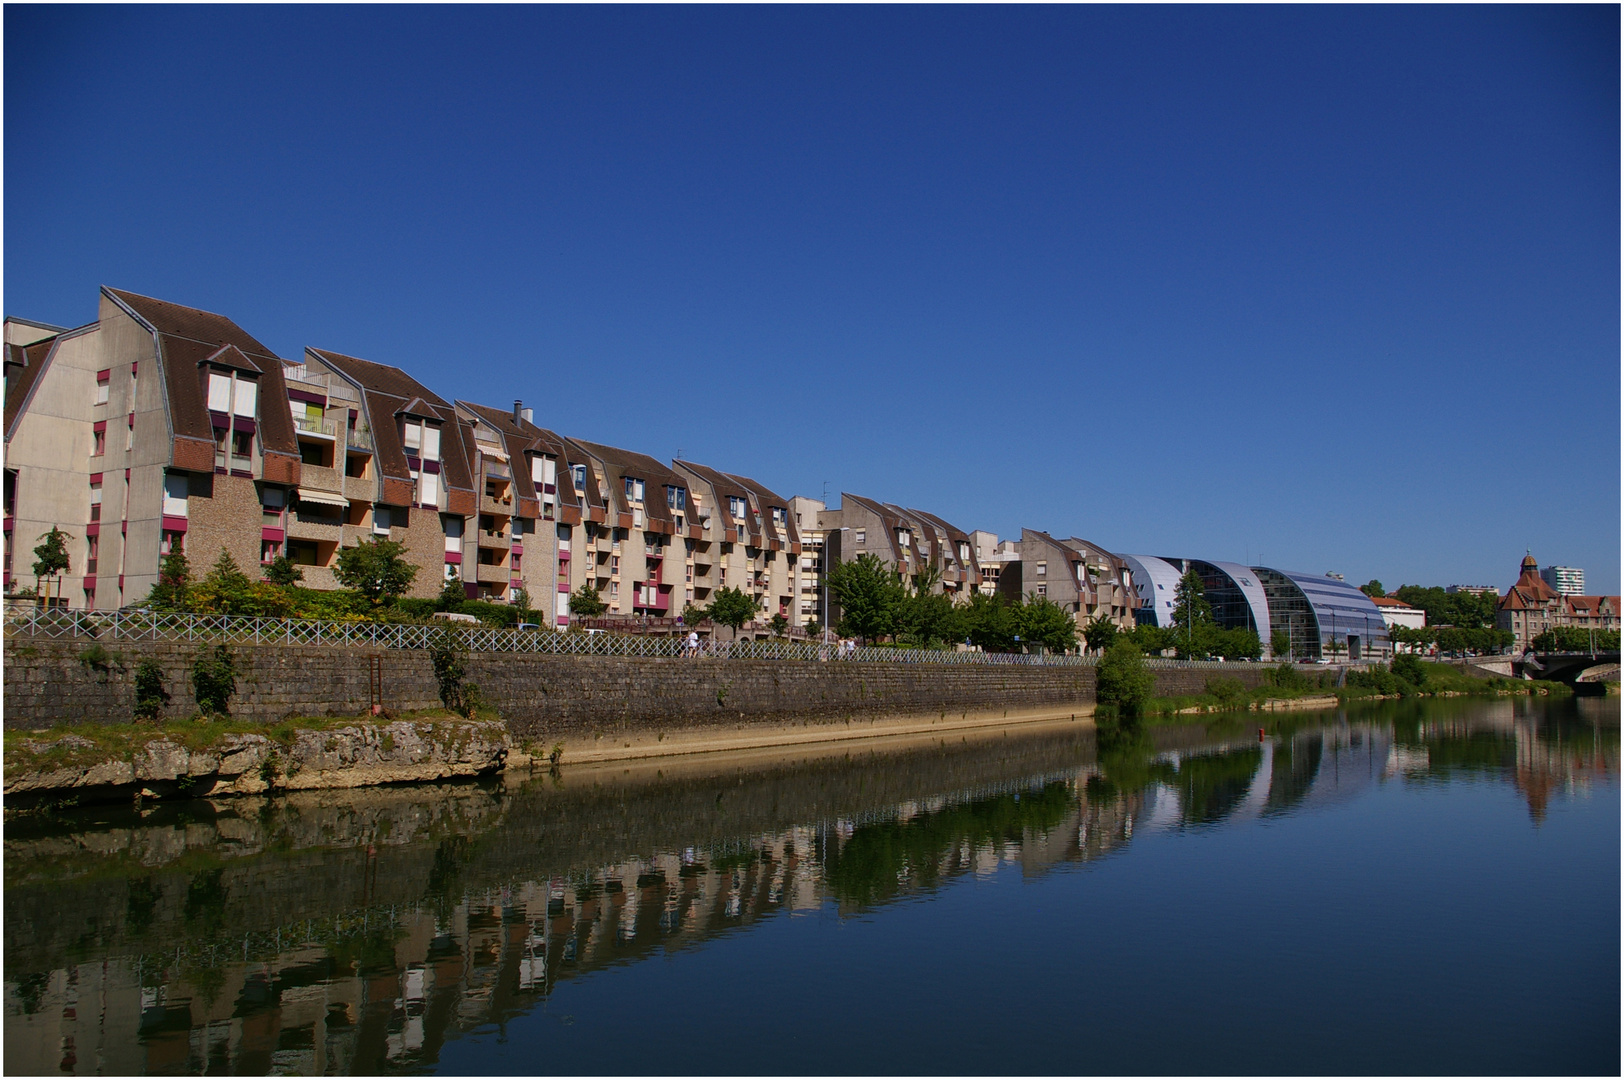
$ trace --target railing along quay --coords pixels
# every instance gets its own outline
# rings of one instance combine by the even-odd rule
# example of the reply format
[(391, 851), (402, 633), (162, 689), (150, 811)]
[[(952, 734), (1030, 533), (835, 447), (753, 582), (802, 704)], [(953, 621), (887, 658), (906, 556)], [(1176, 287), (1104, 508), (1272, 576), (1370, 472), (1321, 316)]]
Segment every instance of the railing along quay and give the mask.
[[(5, 634), (50, 639), (88, 638), (103, 641), (173, 641), (235, 644), (304, 645), (405, 650), (431, 650), (450, 632), (468, 651), (667, 658), (1062, 667), (1085, 667), (1097, 664), (1098, 657), (1049, 654), (1012, 654), (795, 642), (780, 640), (704, 641), (694, 653), (681, 637), (488, 628), (464, 625), (310, 620), (122, 610), (106, 612), (62, 609), (12, 602), (5, 607)], [(1234, 665), (1217, 662), (1146, 658), (1146, 665), (1157, 668), (1226, 669)], [(1325, 670), (1311, 665), (1298, 665), (1305, 670)]]

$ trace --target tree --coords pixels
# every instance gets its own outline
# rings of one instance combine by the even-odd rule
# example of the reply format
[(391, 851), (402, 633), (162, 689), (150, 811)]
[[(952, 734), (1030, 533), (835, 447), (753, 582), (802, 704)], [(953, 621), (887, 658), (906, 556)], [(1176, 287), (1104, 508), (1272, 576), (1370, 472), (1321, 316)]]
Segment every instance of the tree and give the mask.
[(709, 615), (707, 608), (689, 601), (684, 607), (680, 616), (685, 626), (694, 627), (708, 619)]
[(1172, 615), (1173, 629), (1188, 628), (1200, 623), (1211, 623), (1213, 618), (1212, 607), (1205, 597), (1202, 579), (1193, 568), (1186, 571), (1176, 588), (1174, 610)]
[(1360, 587), (1360, 591), (1373, 598), (1385, 597), (1386, 593), (1381, 582), (1377, 579), (1373, 579)]
[(986, 651), (1007, 652), (1014, 648), (1014, 640), (1019, 631), (1014, 605), (1002, 596), (974, 593), (960, 613), (966, 636), (972, 644)]
[(955, 639), (961, 623), (951, 599), (945, 595), (924, 591), (901, 597), (894, 612), (893, 633), (900, 639), (905, 637), (922, 646)]
[(1022, 640), (1030, 646), (1039, 646), (1055, 651), (1067, 651), (1076, 645), (1077, 625), (1071, 614), (1047, 597), (1032, 594), (1019, 611), (1018, 623), (1020, 627)]
[(339, 583), (358, 592), (375, 607), (391, 603), (409, 589), (419, 569), (405, 560), (405, 544), (382, 538), (376, 538), (339, 551), (334, 574)]
[(1136, 715), (1151, 696), (1154, 688), (1154, 675), (1145, 665), (1138, 648), (1125, 637), (1113, 643), (1107, 650), (1098, 667), (1096, 679), (1096, 701), (1103, 706), (1109, 706), (1128, 716)]
[(878, 557), (871, 553), (863, 553), (853, 560), (842, 562), (828, 573), (828, 587), (842, 609), (841, 632), (871, 641), (892, 631), (904, 593), (892, 572), (888, 571)]
[(1118, 626), (1106, 615), (1102, 614), (1092, 618), (1082, 632), (1087, 645), (1092, 650), (1103, 653), (1114, 641), (1118, 634)]
[(253, 581), (239, 568), (227, 550), (223, 549), (210, 573), (189, 590), (189, 608), (194, 611), (239, 616), (278, 617), (285, 616), (292, 605), (281, 588), (266, 581)]
[(821, 638), (823, 628), (817, 617), (810, 617), (804, 625), (804, 629), (809, 638), (816, 639)]
[(145, 602), (153, 611), (168, 612), (190, 611), (189, 583), (190, 577), (188, 561), (183, 552), (178, 549), (163, 557), (160, 564), (158, 578), (149, 592)]
[(1271, 635), (1270, 647), (1273, 655), (1276, 659), (1289, 660), (1291, 655), (1291, 639), (1289, 634), (1283, 631), (1277, 631)]
[(710, 618), (717, 624), (729, 627), (736, 633), (747, 622), (754, 618), (760, 609), (754, 598), (740, 589), (725, 587), (717, 590), (708, 609)]
[(520, 622), (532, 622), (531, 616), (533, 612), (530, 595), (524, 585), (513, 588), (511, 604), (518, 612)]
[(769, 621), (769, 627), (774, 637), (780, 638), (784, 638), (787, 634), (789, 627), (789, 620), (781, 613), (775, 613)]
[(598, 589), (589, 584), (584, 584), (569, 598), (569, 611), (574, 615), (588, 618), (602, 615), (607, 609), (607, 604), (602, 600)]
[(1230, 660), (1243, 659), (1256, 660), (1261, 657), (1262, 649), (1261, 640), (1257, 632), (1249, 628), (1241, 627), (1219, 631), (1215, 636), (1216, 653)]
[(284, 554), (279, 554), (264, 568), (264, 579), (272, 584), (285, 587), (294, 585), (303, 579), (303, 571)]
[(449, 576), (445, 579), (435, 605), (437, 611), (457, 611), (467, 598), (466, 590), (458, 571), (453, 567)]
[(32, 566), (36, 579), (57, 579), (60, 575), (70, 572), (70, 561), (67, 549), (68, 534), (54, 524), (49, 531), (39, 537), (42, 542), (34, 548), (36, 560)]

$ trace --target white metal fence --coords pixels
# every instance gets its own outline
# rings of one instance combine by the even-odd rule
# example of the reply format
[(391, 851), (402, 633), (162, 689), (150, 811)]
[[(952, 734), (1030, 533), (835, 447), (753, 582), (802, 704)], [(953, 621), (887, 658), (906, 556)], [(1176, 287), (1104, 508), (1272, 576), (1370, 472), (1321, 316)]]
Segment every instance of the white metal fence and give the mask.
[[(455, 624), (410, 624), (358, 621), (327, 621), (119, 610), (106, 612), (44, 608), (15, 602), (6, 605), (4, 624), (6, 636), (113, 641), (166, 641), (301, 645), (416, 650), (431, 649), (449, 633), (469, 651), (676, 658), (1040, 666), (1093, 666), (1098, 658), (1072, 655), (1005, 654), (929, 649), (839, 645), (775, 640), (704, 642), (692, 653), (682, 637), (489, 628)], [(1160, 668), (1225, 669), (1232, 664), (1147, 658), (1146, 664)]]

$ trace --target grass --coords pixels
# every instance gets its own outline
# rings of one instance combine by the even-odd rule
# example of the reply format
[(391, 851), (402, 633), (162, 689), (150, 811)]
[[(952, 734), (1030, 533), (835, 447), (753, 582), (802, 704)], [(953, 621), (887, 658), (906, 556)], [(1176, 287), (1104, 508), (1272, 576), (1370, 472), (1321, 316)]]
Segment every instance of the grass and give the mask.
[(1250, 711), (1266, 701), (1335, 696), (1340, 703), (1396, 697), (1570, 695), (1573, 689), (1559, 682), (1477, 677), (1449, 664), (1423, 662), (1419, 665), (1423, 678), (1419, 686), (1378, 665), (1366, 672), (1349, 672), (1346, 686), (1338, 687), (1329, 671), (1313, 678), (1287, 669), (1271, 669), (1266, 673), (1272, 683), (1248, 690), (1237, 679), (1223, 678), (1208, 680), (1206, 693), (1151, 698), (1143, 707), (1143, 715), (1170, 722), (1204, 722), (1195, 718), (1208, 714)]

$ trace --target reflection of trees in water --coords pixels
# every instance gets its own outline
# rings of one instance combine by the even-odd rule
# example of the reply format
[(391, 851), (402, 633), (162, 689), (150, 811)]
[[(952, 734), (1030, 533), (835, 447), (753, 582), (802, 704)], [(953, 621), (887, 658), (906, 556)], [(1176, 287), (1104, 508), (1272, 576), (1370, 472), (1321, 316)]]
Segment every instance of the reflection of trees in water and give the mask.
[(1288, 812), (1302, 802), (1311, 788), (1318, 773), (1324, 750), (1323, 733), (1315, 732), (1300, 737), (1283, 739), (1274, 746), (1272, 754), (1272, 768), (1268, 793), (1262, 814), (1276, 815)]
[(1059, 825), (1076, 806), (1076, 792), (1070, 784), (1051, 783), (1033, 791), (1000, 796), (920, 814), (912, 818), (858, 826), (844, 843), (820, 844), (825, 885), (829, 893), (843, 905), (859, 908), (881, 903), (911, 889), (933, 887), (945, 876), (968, 869), (961, 852), (987, 845), (1021, 844), (1029, 830), (1045, 833)]
[[(63, 1047), (79, 1037), (76, 1061), (116, 1071), (402, 1071), (433, 1064), (446, 1038), (530, 1011), (561, 979), (682, 950), (789, 910), (810, 911), (831, 898), (847, 909), (869, 909), (952, 878), (1018, 860), (1025, 873), (1125, 849), (1138, 829), (1206, 825), (1251, 813), (1279, 814), (1365, 789), (1378, 776), (1433, 778), (1498, 771), (1530, 796), (1589, 770), (1617, 774), (1618, 730), (1540, 722), (1539, 712), (1401, 703), (1390, 726), (1271, 718), (1272, 758), (1232, 727), (1227, 751), (1203, 727), (1102, 726), (1096, 739), (1010, 740), (917, 753), (653, 782), (411, 794), (328, 804), (227, 804), (218, 815), (189, 820), (169, 809), (129, 827), (120, 857), (97, 865), (85, 852), (110, 849), (113, 829), (61, 837), (7, 828), (8, 1036), (41, 1071), (56, 1071)], [(138, 998), (141, 1034), (91, 1031), (94, 1013), (74, 1003)]]
[(1185, 824), (1200, 825), (1216, 823), (1225, 817), (1245, 798), (1262, 759), (1262, 749), (1254, 745), (1248, 748), (1228, 750), (1215, 754), (1185, 756), (1181, 759), (1173, 782), (1180, 794), (1181, 816)]

